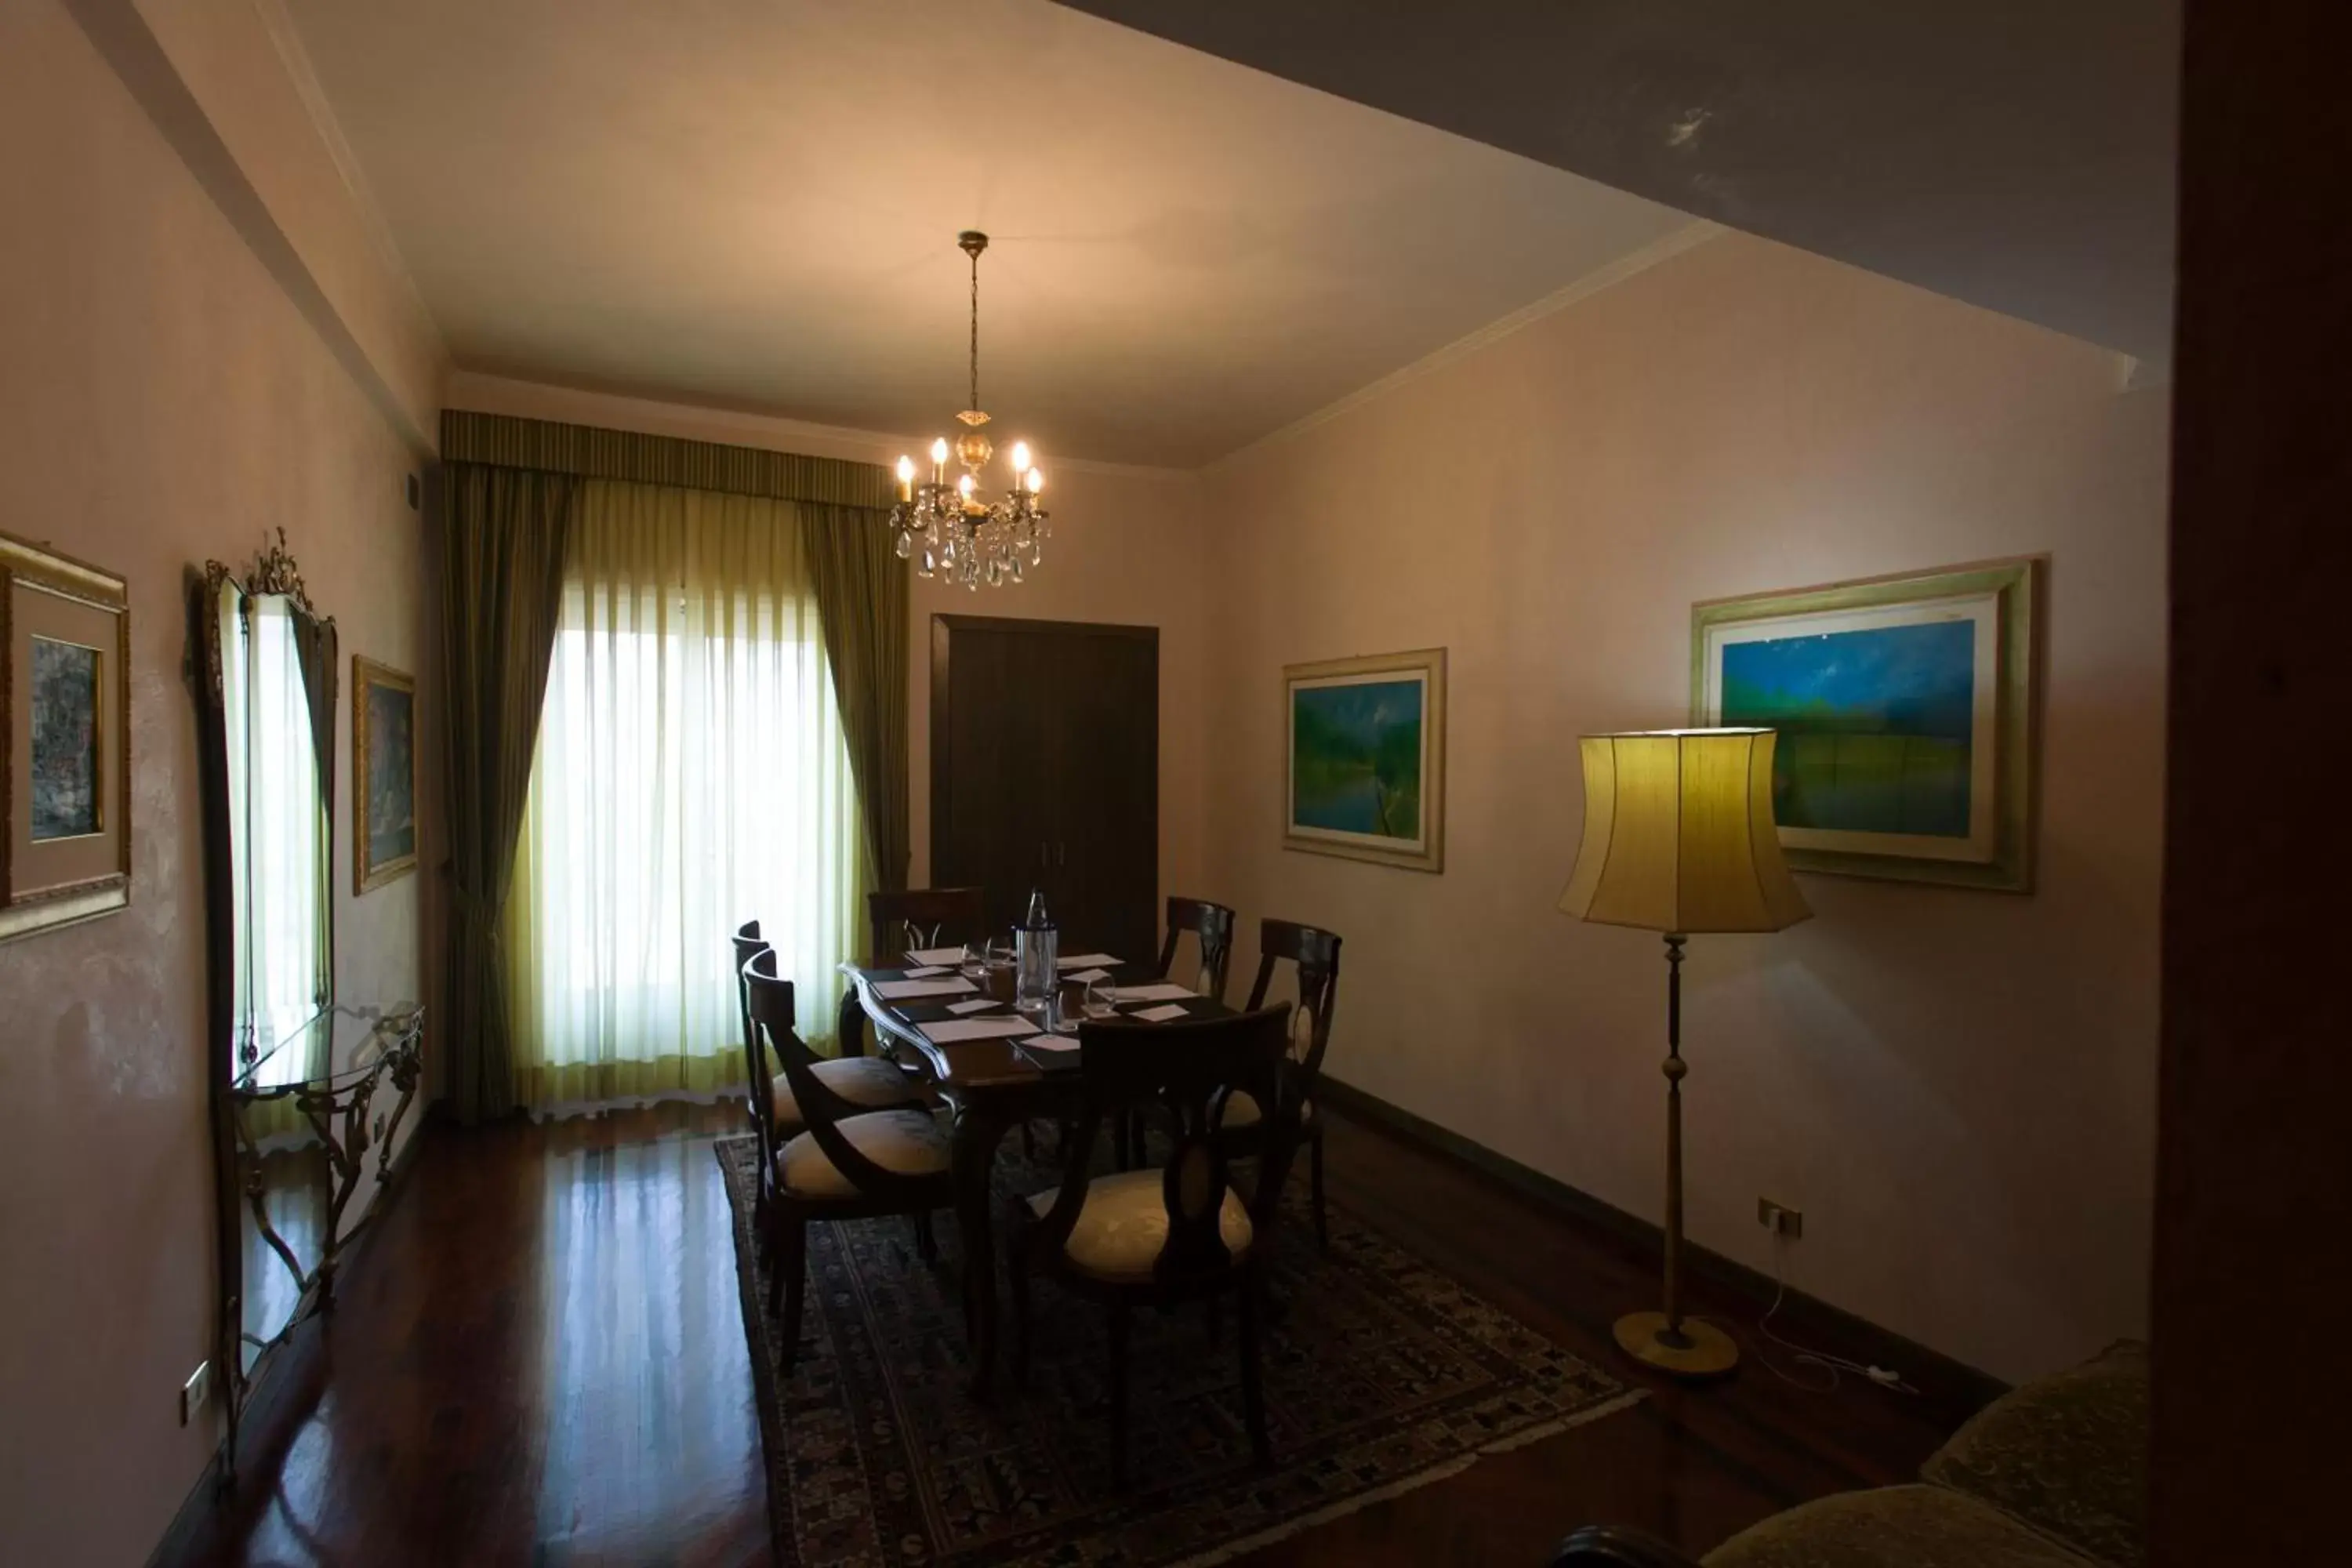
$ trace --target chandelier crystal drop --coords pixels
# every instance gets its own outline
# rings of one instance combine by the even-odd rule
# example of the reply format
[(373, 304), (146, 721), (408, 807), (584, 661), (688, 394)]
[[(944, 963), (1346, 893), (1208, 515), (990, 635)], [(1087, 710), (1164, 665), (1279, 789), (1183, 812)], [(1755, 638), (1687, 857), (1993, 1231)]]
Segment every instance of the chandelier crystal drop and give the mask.
[[(1026, 572), (1042, 563), (1044, 542), (1051, 536), (1047, 512), (1037, 503), (1045, 479), (1026, 442), (1014, 442), (1008, 455), (1013, 481), (1000, 500), (983, 500), (980, 475), (995, 451), (984, 430), (991, 416), (981, 409), (978, 390), (979, 258), (989, 244), (986, 234), (966, 230), (957, 241), (971, 262), (971, 300), (970, 406), (956, 416), (966, 429), (951, 445), (944, 437), (931, 443), (929, 479), (918, 484), (916, 460), (902, 455), (897, 462), (898, 500), (889, 517), (897, 555), (913, 561), (921, 577), (940, 576), (976, 592), (982, 583), (992, 587), (1022, 582)], [(950, 481), (947, 474), (950, 458), (965, 470)]]

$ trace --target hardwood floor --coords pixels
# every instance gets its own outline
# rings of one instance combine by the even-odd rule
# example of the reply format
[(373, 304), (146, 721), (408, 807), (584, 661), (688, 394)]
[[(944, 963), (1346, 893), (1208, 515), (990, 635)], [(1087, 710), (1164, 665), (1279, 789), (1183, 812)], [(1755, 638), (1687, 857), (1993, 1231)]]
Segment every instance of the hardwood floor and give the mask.
[[(251, 1434), (239, 1489), (214, 1516), (187, 1561), (227, 1564), (750, 1564), (768, 1560), (764, 1489), (726, 1204), (709, 1140), (736, 1124), (731, 1108), (673, 1106), (468, 1133), (436, 1125), (379, 1233), (364, 1247), (283, 1417)], [(1730, 1383), (1693, 1391), (1646, 1379), (1613, 1351), (1610, 1321), (1654, 1296), (1654, 1265), (1444, 1158), (1335, 1116), (1328, 1134), (1331, 1195), (1560, 1342), (1654, 1392), (1632, 1412), (1480, 1462), (1461, 1475), (1339, 1520), (1254, 1555), (1251, 1564), (1536, 1564), (1569, 1528), (1593, 1521), (1636, 1523), (1697, 1551), (1766, 1513), (1821, 1493), (1908, 1479), (1956, 1419), (1864, 1384), (1818, 1394), (1785, 1384), (1753, 1360)], [(1702, 1299), (1699, 1307), (1744, 1326), (1763, 1303)]]

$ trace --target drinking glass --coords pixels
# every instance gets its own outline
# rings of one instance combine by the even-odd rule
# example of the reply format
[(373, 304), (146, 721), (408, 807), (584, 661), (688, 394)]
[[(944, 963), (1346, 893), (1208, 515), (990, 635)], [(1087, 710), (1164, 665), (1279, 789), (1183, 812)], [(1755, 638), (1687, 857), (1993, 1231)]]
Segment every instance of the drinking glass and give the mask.
[(1115, 1016), (1116, 986), (1111, 979), (1107, 977), (1087, 983), (1084, 999), (1084, 1011), (1087, 1017), (1098, 1020)]
[(959, 968), (960, 973), (968, 980), (978, 981), (984, 976), (988, 957), (987, 945), (980, 939), (974, 938), (964, 944)]

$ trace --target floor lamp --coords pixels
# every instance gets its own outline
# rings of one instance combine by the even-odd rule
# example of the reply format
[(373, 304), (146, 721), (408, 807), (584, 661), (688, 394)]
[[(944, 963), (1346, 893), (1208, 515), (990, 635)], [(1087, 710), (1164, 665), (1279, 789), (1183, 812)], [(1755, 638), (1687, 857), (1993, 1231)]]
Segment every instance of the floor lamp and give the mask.
[(1717, 729), (1583, 736), (1580, 742), (1586, 806), (1577, 865), (1559, 908), (1584, 921), (1662, 931), (1667, 963), (1667, 1126), (1664, 1310), (1632, 1313), (1616, 1321), (1613, 1336), (1627, 1353), (1666, 1373), (1689, 1379), (1722, 1375), (1738, 1364), (1738, 1347), (1722, 1331), (1682, 1314), (1680, 1268), (1683, 1215), (1681, 1125), (1680, 973), (1684, 945), (1691, 933), (1775, 931), (1810, 917), (1781, 854), (1772, 808), (1774, 732), (1768, 730)]

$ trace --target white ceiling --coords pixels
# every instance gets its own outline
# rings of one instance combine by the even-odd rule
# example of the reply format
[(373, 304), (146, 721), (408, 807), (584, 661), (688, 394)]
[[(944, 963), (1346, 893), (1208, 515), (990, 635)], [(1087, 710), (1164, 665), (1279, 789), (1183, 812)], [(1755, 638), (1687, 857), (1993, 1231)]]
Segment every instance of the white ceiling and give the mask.
[(979, 226), (995, 241), (982, 264), (982, 394), (1001, 440), (1025, 435), (1049, 455), (1191, 467), (1229, 452), (1682, 227), (1683, 216), (1545, 165), (1034, 0), (285, 0), (365, 185), (460, 366), (882, 430), (936, 431), (964, 404), (968, 277), (956, 232)]
[(1368, 5), (1357, 0), (1063, 0), (1067, 5), (1535, 158), (1669, 205), (2157, 362), (2169, 357), (2180, 0), (1446, 0), (1444, 5)]

